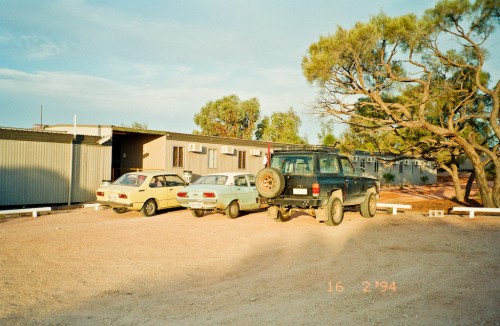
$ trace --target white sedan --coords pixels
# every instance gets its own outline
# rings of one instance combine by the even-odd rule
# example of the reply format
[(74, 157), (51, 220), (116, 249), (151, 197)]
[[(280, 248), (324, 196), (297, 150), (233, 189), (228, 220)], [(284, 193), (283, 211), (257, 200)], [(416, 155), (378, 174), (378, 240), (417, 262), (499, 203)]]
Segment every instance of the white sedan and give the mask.
[(142, 171), (124, 174), (110, 185), (100, 187), (96, 192), (97, 202), (104, 206), (108, 206), (112, 207), (114, 212), (119, 213), (123, 213), (129, 210), (141, 211), (144, 216), (153, 216), (160, 209), (179, 207), (176, 195), (179, 190), (183, 188), (186, 184), (177, 174), (160, 171)]
[(251, 210), (261, 207), (257, 200), (258, 194), (255, 184), (255, 176), (247, 173), (218, 173), (216, 174), (210, 174), (202, 177), (197, 180), (177, 193), (177, 199), (180, 205), (190, 209), (194, 217), (202, 217), (206, 211), (214, 211), (212, 212), (224, 211), (229, 218), (235, 218), (239, 216), (240, 210)]

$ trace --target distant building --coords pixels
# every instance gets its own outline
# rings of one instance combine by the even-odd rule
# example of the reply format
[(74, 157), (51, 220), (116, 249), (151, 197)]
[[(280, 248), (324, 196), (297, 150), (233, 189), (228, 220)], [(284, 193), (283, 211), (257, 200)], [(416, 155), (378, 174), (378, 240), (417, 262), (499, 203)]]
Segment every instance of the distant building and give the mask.
[[(164, 131), (145, 130), (107, 125), (68, 125), (59, 125), (39, 126), (35, 129), (24, 129), (0, 127), (0, 206), (16, 206), (77, 203), (95, 201), (95, 191), (103, 181), (113, 180), (127, 172), (141, 170), (162, 170), (176, 173), (188, 181), (193, 181), (202, 175), (221, 172), (247, 172), (255, 174), (265, 165), (267, 152), (275, 146), (292, 145), (259, 141), (187, 134)], [(378, 177), (384, 185), (384, 174), (388, 173), (394, 175), (393, 184), (419, 184), (436, 182), (436, 169), (424, 161), (410, 158), (389, 164), (381, 158), (373, 157), (365, 152), (356, 152), (352, 158), (355, 167), (360, 168), (367, 174)]]
[(428, 184), (435, 184), (437, 179), (437, 169), (432, 163), (422, 159), (407, 157), (396, 160), (395, 156), (383, 155), (378, 157), (370, 155), (370, 153), (362, 151), (356, 151), (351, 159), (356, 168), (360, 168), (366, 174), (380, 179), (381, 184), (388, 184), (384, 177), (384, 174), (388, 174), (393, 175), (394, 180), (389, 184), (405, 185)]
[[(234, 171), (248, 172), (256, 174), (264, 165), (269, 142), (177, 133), (165, 131), (143, 130), (125, 127), (90, 125), (79, 125), (75, 128), (77, 134), (98, 136), (102, 142), (111, 144), (112, 150), (111, 178), (115, 179), (124, 173), (139, 170), (163, 170), (176, 173), (181, 176), (185, 175), (187, 170), (191, 174), (193, 181), (200, 176), (211, 173)], [(44, 130), (55, 130), (71, 133), (75, 132), (73, 125), (52, 125)]]

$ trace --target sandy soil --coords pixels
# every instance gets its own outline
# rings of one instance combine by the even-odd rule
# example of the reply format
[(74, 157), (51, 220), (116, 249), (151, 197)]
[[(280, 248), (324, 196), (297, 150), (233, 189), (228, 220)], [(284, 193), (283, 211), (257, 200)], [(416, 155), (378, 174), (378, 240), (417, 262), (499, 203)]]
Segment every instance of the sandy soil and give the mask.
[(79, 209), (55, 212), (38, 218), (19, 217), (0, 220), (0, 325), (214, 325), (432, 325), (500, 325), (500, 218), (479, 216), (474, 219), (454, 215), (431, 219), (423, 213), (429, 208), (442, 208), (455, 203), (443, 198), (444, 189), (428, 187), (425, 191), (418, 189), (383, 191), (380, 201), (411, 203), (415, 209), (393, 216), (380, 210), (374, 219), (363, 219), (357, 212), (347, 212), (341, 226), (327, 227), (307, 215), (297, 214), (289, 222), (277, 223), (267, 218), (265, 211), (252, 212), (232, 221), (219, 213), (196, 219), (183, 209), (165, 211), (147, 219), (134, 211), (118, 216), (110, 210)]

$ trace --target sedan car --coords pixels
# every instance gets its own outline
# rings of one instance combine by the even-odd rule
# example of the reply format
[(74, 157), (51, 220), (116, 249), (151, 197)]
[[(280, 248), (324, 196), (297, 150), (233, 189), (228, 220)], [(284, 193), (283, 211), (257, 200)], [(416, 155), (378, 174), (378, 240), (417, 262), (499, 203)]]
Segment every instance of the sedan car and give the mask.
[(219, 173), (217, 174), (210, 174), (200, 178), (193, 183), (177, 193), (177, 199), (180, 205), (184, 207), (189, 208), (194, 217), (202, 217), (206, 211), (214, 211), (212, 212), (224, 211), (229, 218), (235, 218), (239, 216), (240, 210), (249, 210), (261, 207), (257, 202), (258, 193), (255, 186), (255, 175), (244, 173)]
[(100, 187), (96, 192), (97, 202), (104, 206), (112, 207), (114, 212), (119, 213), (123, 213), (129, 210), (141, 211), (142, 215), (149, 216), (155, 215), (158, 209), (172, 208), (180, 206), (177, 200), (177, 192), (185, 186), (187, 183), (176, 174), (159, 171), (142, 171), (136, 172), (126, 173), (109, 185)]

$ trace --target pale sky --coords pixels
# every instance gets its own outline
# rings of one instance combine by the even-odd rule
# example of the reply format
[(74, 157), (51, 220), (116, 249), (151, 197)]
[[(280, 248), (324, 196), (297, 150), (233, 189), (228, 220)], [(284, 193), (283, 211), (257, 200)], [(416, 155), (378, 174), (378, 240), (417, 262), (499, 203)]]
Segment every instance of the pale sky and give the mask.
[[(338, 25), (348, 28), (358, 21), (364, 21), (381, 12), (393, 16), (414, 12), (418, 15), (435, 4), (434, 0), (242, 0), (153, 0), (134, 1), (126, 0), (0, 0), (0, 126), (27, 128), (40, 122), (40, 106), (43, 106), (43, 124), (69, 124), (76, 114), (78, 124), (129, 125), (134, 121), (147, 124), (150, 129), (186, 133), (198, 128), (193, 121), (194, 115), (208, 102), (234, 93), (243, 100), (256, 96), (261, 104), (261, 116), (283, 111), (293, 107), (302, 119), (301, 137), (306, 135), (310, 143), (318, 143), (319, 122), (307, 112), (318, 90), (307, 83), (301, 69), (301, 62), (309, 46), (317, 41), (320, 35), (334, 34)], [(335, 126), (335, 133), (339, 134), (343, 127)], [(500, 48), (496, 41), (496, 53)]]

